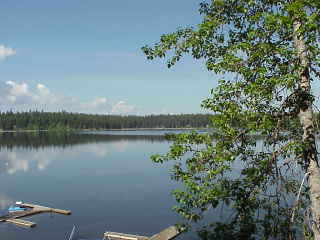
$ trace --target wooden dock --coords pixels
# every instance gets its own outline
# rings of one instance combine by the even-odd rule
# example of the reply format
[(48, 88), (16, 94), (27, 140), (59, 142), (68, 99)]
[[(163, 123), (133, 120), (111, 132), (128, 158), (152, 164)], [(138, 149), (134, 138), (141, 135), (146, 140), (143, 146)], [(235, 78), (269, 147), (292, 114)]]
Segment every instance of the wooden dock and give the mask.
[(135, 235), (120, 233), (112, 232), (108, 232), (104, 233), (104, 240), (171, 240), (178, 236), (181, 232), (174, 226), (171, 226), (157, 234), (154, 235), (150, 237)]
[(44, 213), (55, 213), (59, 214), (70, 215), (72, 211), (66, 210), (56, 209), (54, 208), (46, 207), (38, 205), (25, 203), (21, 203), (20, 206), (27, 209), (25, 211), (10, 213), (4, 216), (0, 216), (0, 222), (6, 222), (18, 225), (19, 226), (28, 227), (32, 227), (36, 226), (36, 223), (31, 222), (24, 220), (20, 219), (22, 218)]

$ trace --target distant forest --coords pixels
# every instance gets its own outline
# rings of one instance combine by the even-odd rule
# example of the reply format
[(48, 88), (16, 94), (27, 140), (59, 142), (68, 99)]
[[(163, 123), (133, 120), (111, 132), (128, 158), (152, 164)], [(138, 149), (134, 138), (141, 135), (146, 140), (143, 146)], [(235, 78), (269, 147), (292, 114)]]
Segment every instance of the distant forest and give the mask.
[(26, 112), (16, 112), (9, 111), (5, 112), (0, 112), (0, 130), (8, 131), (13, 130), (59, 130), (102, 129), (119, 129), (142, 128), (204, 128), (208, 126), (211, 114), (191, 114), (169, 115), (159, 115), (137, 116), (104, 115), (85, 114), (81, 113), (55, 112), (32, 111)]

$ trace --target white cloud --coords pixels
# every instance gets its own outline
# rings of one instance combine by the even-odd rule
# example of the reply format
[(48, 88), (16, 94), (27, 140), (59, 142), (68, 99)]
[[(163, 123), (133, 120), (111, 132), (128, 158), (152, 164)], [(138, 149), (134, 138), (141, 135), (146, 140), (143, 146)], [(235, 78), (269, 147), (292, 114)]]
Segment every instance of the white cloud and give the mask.
[(40, 95), (43, 96), (48, 96), (50, 95), (50, 91), (47, 87), (42, 84), (37, 84), (37, 89)]
[(87, 108), (97, 108), (103, 106), (107, 107), (108, 103), (107, 104), (107, 99), (103, 97), (99, 97), (92, 100), (93, 101), (86, 102), (81, 104), (82, 107)]
[(62, 96), (51, 92), (49, 88), (43, 84), (39, 83), (34, 87), (30, 86), (26, 83), (18, 83), (14, 81), (9, 81), (0, 83), (0, 102), (1, 110), (3, 111), (11, 109), (15, 111), (39, 110), (50, 111), (59, 111), (64, 110), (70, 112), (76, 112), (98, 114), (121, 114), (136, 113), (136, 107), (127, 103), (124, 101), (120, 101), (114, 104), (108, 101), (106, 97), (96, 97), (88, 101), (82, 101), (74, 97)]
[(0, 60), (5, 60), (7, 58), (16, 54), (16, 51), (9, 47), (3, 46), (5, 45), (0, 45)]
[(126, 114), (133, 113), (136, 109), (136, 107), (132, 105), (127, 104), (125, 101), (119, 101), (119, 102), (115, 104), (112, 108), (112, 113), (121, 114)]
[[(6, 92), (4, 92), (2, 101), (10, 103), (14, 105), (27, 103), (31, 101), (30, 100), (31, 95), (28, 88), (27, 84), (23, 83), (19, 84), (14, 82), (15, 81), (7, 81), (5, 86), (4, 89), (6, 89)], [(1, 105), (1, 101), (0, 103)]]
[(55, 104), (59, 102), (59, 96), (57, 96), (51, 93), (49, 89), (45, 85), (41, 84), (37, 84), (36, 89), (32, 94), (31, 92), (32, 99), (35, 104), (47, 105), (48, 104)]
[(27, 84), (23, 83), (22, 84), (18, 84), (12, 81), (7, 81), (6, 84), (10, 86), (11, 86), (10, 93), (15, 96), (19, 96), (28, 95), (28, 88)]

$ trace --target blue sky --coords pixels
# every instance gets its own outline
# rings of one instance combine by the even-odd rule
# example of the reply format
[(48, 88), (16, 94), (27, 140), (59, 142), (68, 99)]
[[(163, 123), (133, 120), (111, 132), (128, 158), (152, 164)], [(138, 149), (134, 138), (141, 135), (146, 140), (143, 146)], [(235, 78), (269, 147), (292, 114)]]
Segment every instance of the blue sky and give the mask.
[(116, 1), (104, 0), (57, 0), (53, 1), (39, 0), (18, 1), (2, 0), (0, 18), (0, 110), (4, 111), (8, 109), (19, 110), (37, 109), (47, 111), (65, 110), (75, 112), (107, 114), (148, 114), (171, 113), (201, 113), (200, 102), (209, 95), (209, 91), (215, 84), (214, 76), (206, 71), (202, 63), (189, 57), (183, 59), (174, 69), (167, 69), (163, 60), (147, 61), (140, 50), (142, 46), (157, 42), (161, 34), (175, 31), (178, 27), (194, 25), (200, 22), (198, 11), (199, 0), (188, 1), (182, 0), (164, 0), (160, 1), (150, 0), (120, 0)]

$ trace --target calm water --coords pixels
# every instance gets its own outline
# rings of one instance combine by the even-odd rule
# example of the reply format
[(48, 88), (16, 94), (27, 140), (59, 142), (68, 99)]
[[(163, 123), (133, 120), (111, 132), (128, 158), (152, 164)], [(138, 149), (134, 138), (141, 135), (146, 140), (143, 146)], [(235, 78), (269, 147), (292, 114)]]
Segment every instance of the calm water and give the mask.
[(169, 194), (176, 184), (169, 179), (168, 166), (155, 165), (150, 161), (149, 156), (156, 153), (166, 153), (169, 143), (161, 136), (153, 131), (149, 132), (106, 132), (98, 134), (59, 135), (35, 134), (0, 134), (0, 207), (2, 211), (17, 200), (73, 211), (71, 216), (45, 214), (31, 217), (30, 220), (38, 224), (34, 229), (24, 229), (11, 224), (0, 223), (0, 239), (17, 240), (27, 239), (38, 240), (52, 240), (65, 239), (75, 224), (77, 228), (75, 239), (89, 238), (93, 239), (101, 237), (105, 231), (112, 231), (144, 235), (152, 235), (181, 220), (171, 209), (175, 202)]

